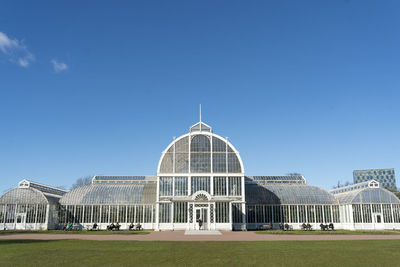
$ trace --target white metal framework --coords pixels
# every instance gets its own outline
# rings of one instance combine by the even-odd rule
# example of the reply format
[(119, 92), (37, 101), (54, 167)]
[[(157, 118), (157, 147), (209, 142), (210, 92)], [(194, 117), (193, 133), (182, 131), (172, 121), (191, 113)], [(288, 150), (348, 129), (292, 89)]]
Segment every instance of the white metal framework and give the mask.
[(62, 228), (64, 224), (72, 223), (75, 228), (87, 228), (96, 223), (100, 229), (106, 229), (109, 224), (118, 222), (124, 230), (132, 224), (140, 224), (143, 228), (160, 230), (169, 229), (211, 230), (254, 229), (263, 228), (267, 225), (277, 228), (284, 224), (298, 230), (304, 223), (309, 224), (315, 229), (321, 224), (334, 224), (337, 229), (400, 229), (400, 200), (392, 193), (381, 187), (378, 181), (372, 180), (328, 191), (315, 186), (307, 185), (304, 177), (300, 175), (282, 176), (245, 176), (243, 163), (238, 151), (227, 139), (213, 133), (212, 128), (201, 121), (190, 127), (189, 132), (171, 142), (162, 153), (157, 169), (157, 176), (94, 176), (90, 185), (83, 186), (70, 191), (44, 185), (23, 179), (17, 186), (0, 197), (0, 229), (45, 229)]
[[(172, 141), (163, 152), (158, 165), (157, 174), (157, 185), (156, 224), (155, 229), (200, 229), (204, 230), (219, 229), (230, 230), (234, 227), (242, 227), (245, 223), (244, 167), (239, 153), (233, 145), (227, 140), (218, 135), (214, 134), (210, 126), (201, 121), (190, 127), (188, 133)], [(232, 215), (236, 209), (240, 210), (241, 214), (232, 219)], [(201, 228), (198, 222), (201, 221)]]

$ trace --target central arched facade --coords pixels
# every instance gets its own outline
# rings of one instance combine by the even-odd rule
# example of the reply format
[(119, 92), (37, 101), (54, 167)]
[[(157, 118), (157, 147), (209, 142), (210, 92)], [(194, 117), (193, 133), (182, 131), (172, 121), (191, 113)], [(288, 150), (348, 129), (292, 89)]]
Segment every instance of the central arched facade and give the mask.
[(241, 227), (245, 219), (244, 169), (240, 154), (229, 141), (213, 133), (211, 127), (200, 121), (191, 127), (188, 133), (172, 141), (162, 153), (157, 170), (157, 200), (156, 229), (179, 229), (198, 230), (200, 226), (198, 222), (202, 221), (202, 229), (207, 230), (221, 229), (230, 230), (234, 227)]

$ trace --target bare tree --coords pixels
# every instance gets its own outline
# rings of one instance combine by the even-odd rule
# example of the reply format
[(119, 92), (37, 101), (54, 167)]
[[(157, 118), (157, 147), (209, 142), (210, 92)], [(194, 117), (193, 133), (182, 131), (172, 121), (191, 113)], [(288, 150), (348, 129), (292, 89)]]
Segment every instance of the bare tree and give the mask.
[(347, 186), (354, 184), (348, 181), (346, 181), (346, 182), (342, 184), (340, 181), (341, 180), (338, 180), (337, 185), (332, 187), (334, 189), (340, 188), (346, 186)]
[(90, 185), (92, 181), (92, 176), (84, 176), (86, 177), (81, 177), (77, 179), (75, 183), (71, 186), (71, 190), (73, 189), (87, 185)]

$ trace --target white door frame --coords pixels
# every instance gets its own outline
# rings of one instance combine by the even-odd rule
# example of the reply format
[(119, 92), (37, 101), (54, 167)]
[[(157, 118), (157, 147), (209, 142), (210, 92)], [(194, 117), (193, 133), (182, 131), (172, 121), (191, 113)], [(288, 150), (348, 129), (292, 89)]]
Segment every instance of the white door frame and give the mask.
[[(199, 227), (199, 225), (197, 219), (197, 211), (199, 211), (199, 213), (203, 220), (202, 230), (209, 230), (210, 228), (210, 207), (209, 203), (194, 203), (193, 212), (193, 220), (192, 229), (196, 230), (200, 230)], [(196, 204), (200, 204), (202, 206), (197, 206), (196, 208)], [(206, 220), (204, 220), (204, 215), (206, 218)], [(202, 214), (203, 211), (203, 216)]]
[[(374, 224), (374, 228), (377, 229), (384, 229), (383, 213), (381, 212), (373, 212), (372, 215), (373, 222)], [(378, 215), (380, 218), (380, 222), (378, 222)]]
[[(16, 217), (15, 219), (16, 225), (15, 229), (18, 230), (25, 230), (26, 226), (26, 213), (16, 213)], [(19, 223), (18, 220), (19, 216), (21, 219), (21, 220)]]

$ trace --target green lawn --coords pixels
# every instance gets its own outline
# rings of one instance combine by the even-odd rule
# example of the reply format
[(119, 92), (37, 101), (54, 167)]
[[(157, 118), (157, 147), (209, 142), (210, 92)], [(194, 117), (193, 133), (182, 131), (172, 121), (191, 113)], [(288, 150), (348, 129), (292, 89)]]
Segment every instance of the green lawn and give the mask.
[(27, 234), (74, 234), (95, 235), (112, 235), (119, 234), (126, 235), (145, 234), (149, 234), (149, 232), (145, 231), (130, 231), (126, 230), (114, 231), (101, 230), (91, 231), (84, 230), (78, 231), (73, 230), (69, 231), (57, 230), (32, 231), (16, 230), (5, 230), (7, 231), (2, 231), (0, 232), (0, 236), (3, 234), (22, 234), (20, 233)]
[(129, 266), (181, 266), (185, 265), (200, 266), (247, 266), (251, 265), (264, 266), (393, 266), (399, 265), (400, 253), (400, 240), (340, 241), (293, 241), (251, 242), (150, 242), (128, 241), (94, 241), (72, 240), (45, 241), (34, 240), (0, 240), (0, 266)]
[(298, 230), (286, 231), (280, 230), (267, 230), (263, 231), (255, 231), (256, 234), (279, 234), (300, 235), (396, 235), (400, 234), (400, 232), (386, 230), (356, 230), (358, 231), (342, 230), (327, 231), (315, 230), (310, 231)]

